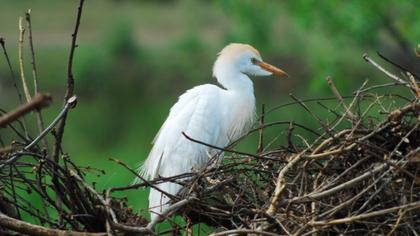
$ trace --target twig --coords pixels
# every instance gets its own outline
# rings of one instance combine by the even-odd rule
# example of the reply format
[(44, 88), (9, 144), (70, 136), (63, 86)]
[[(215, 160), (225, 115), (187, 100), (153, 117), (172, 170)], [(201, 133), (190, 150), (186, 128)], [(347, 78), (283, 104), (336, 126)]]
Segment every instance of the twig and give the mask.
[(87, 183), (75, 172), (71, 170), (70, 171), (70, 175), (76, 179), (81, 183), (82, 183), (85, 188), (90, 192), (96, 196), (97, 198), (105, 207), (110, 216), (113, 221), (113, 222), (118, 223), (115, 212), (112, 209), (105, 199), (104, 200), (103, 196), (96, 192), (96, 190)]
[(30, 50), (31, 58), (32, 70), (32, 74), (34, 82), (34, 92), (36, 95), (39, 91), (38, 90), (37, 70), (35, 59), (35, 55), (33, 43), (32, 29), (31, 20), (31, 9), (27, 9), (29, 10), (25, 13), (25, 18), (27, 22), (28, 31), (28, 35)]
[(8, 146), (0, 148), (0, 155), (5, 153), (9, 153), (14, 150), (13, 146), (9, 145), (11, 146)]
[(394, 80), (399, 83), (406, 84), (404, 85), (408, 86), (406, 82), (395, 75), (391, 73), (378, 64), (373, 60), (369, 57), (367, 53), (364, 53), (362, 57), (363, 57), (363, 59), (371, 64), (377, 68), (390, 78)]
[(137, 227), (125, 225), (113, 222), (111, 222), (111, 226), (116, 229), (121, 230), (126, 232), (130, 232), (142, 234), (152, 235), (156, 235), (153, 230), (151, 230), (145, 227)]
[(353, 203), (368, 191), (372, 188), (387, 175), (393, 170), (391, 169), (386, 170), (381, 176), (375, 179), (374, 182), (367, 186), (363, 188), (363, 190), (358, 193), (353, 197), (349, 199), (327, 211), (319, 215), (321, 219), (322, 218), (326, 216), (330, 217), (338, 211), (347, 206)]
[[(72, 70), (73, 62), (73, 57), (76, 46), (77, 47), (76, 43), (78, 30), (79, 28), (82, 12), (83, 8), (84, 0), (80, 0), (78, 9), (77, 14), (75, 27), (72, 35), (72, 39), (69, 56), (67, 72), (67, 79), (66, 92), (64, 98), (65, 103), (73, 96), (74, 90), (74, 79)], [(61, 147), (63, 135), (67, 117), (67, 112), (65, 112), (62, 118), (59, 123), (54, 136), (55, 140), (52, 153), (52, 158), (57, 164), (59, 161), (59, 156), (61, 152)], [(59, 192), (57, 176), (54, 174), (52, 177), (52, 182), (55, 188), (55, 192)], [(62, 200), (59, 198), (57, 199), (59, 206)], [(60, 215), (60, 222), (62, 221), (61, 214)]]
[(23, 22), (22, 24), (23, 19), (21, 16), (19, 19), (19, 32), (20, 30), (19, 39), (19, 58), (20, 72), (21, 80), (25, 96), (27, 102), (30, 102), (31, 98), (31, 97), (25, 77), (24, 70), (23, 51), (23, 44), (25, 28), (23, 26)]
[[(141, 181), (142, 183), (138, 183), (141, 184), (143, 183), (146, 186), (149, 186), (162, 193), (171, 199), (178, 199), (177, 196), (172, 195), (156, 186), (152, 183), (146, 179), (144, 178), (135, 171), (131, 169), (128, 165), (121, 161), (116, 159), (110, 158), (108, 158), (112, 161), (113, 161), (122, 166), (128, 170), (134, 175), (135, 175), (137, 179)], [(133, 187), (131, 186), (136, 186), (138, 185), (137, 183), (127, 187), (127, 189), (129, 189)], [(108, 190), (111, 192), (120, 189), (125, 189), (123, 188), (119, 188), (117, 189), (112, 189)], [(174, 177), (168, 177), (170, 178), (165, 178), (165, 182)]]
[(281, 236), (278, 234), (264, 231), (249, 229), (235, 229), (233, 230), (228, 230), (211, 234), (209, 235), (212, 236), (217, 236), (234, 235), (255, 235), (274, 236)]
[(303, 101), (292, 94), (289, 94), (291, 98), (300, 104), (314, 119), (324, 128), (325, 132), (329, 134), (332, 138), (334, 136), (331, 132), (330, 128), (326, 125), (324, 123), (315, 113), (311, 111), (308, 107)]
[(407, 113), (412, 112), (416, 114), (418, 114), (420, 111), (420, 103), (418, 103), (414, 102), (414, 103), (409, 104), (402, 108), (397, 109), (391, 112), (388, 116), (388, 120), (391, 121), (396, 121), (400, 119), (401, 119), (402, 116)]
[(401, 210), (399, 210), (399, 216), (397, 220), (394, 225), (393, 224), (391, 231), (386, 235), (389, 236), (393, 235), (395, 231), (398, 227), (399, 226), (402, 219), (406, 212)]
[(197, 199), (195, 196), (191, 196), (179, 201), (173, 204), (172, 204), (161, 213), (160, 212), (159, 217), (155, 217), (147, 226), (146, 228), (150, 230), (152, 230), (156, 224), (163, 220), (163, 219), (167, 218), (178, 210), (182, 207), (188, 204)]
[[(27, 22), (28, 31), (28, 35), (30, 50), (32, 69), (32, 73), (34, 88), (34, 94), (39, 94), (38, 85), (37, 70), (35, 56), (33, 41), (32, 31), (31, 16), (31, 10), (29, 9), (25, 14), (25, 18)], [(36, 109), (36, 114), (38, 129), (40, 133), (45, 129), (44, 124), (43, 117), (40, 111)], [(48, 148), (48, 143), (46, 139), (42, 140), (43, 145), (47, 150)]]
[(0, 38), (0, 45), (2, 46), (3, 52), (5, 56), (7, 62), (11, 75), (13, 81), (13, 85), (15, 89), (18, 96), (19, 102), (22, 106), (23, 103), (23, 100), (22, 95), (19, 90), (17, 84), (17, 80), (15, 76), (13, 68), (11, 64), (10, 59), (7, 52), (5, 45), (5, 39), (1, 37)]
[[(62, 119), (63, 115), (67, 113), (68, 109), (69, 109), (75, 106), (77, 100), (76, 96), (72, 96), (67, 102), (63, 109), (45, 130), (38, 135), (34, 140), (23, 148), (24, 151), (28, 150), (31, 148), (48, 133), (49, 133), (54, 126), (58, 123), (58, 121)], [(0, 165), (0, 170), (6, 165), (7, 165), (13, 162), (18, 158), (20, 153), (18, 152), (17, 152), (8, 160), (3, 164)], [(36, 96), (32, 101), (32, 102), (36, 100)]]
[(340, 103), (343, 107), (345, 111), (346, 116), (351, 120), (353, 121), (357, 118), (356, 117), (350, 110), (346, 105), (343, 98), (337, 89), (330, 76), (327, 76), (326, 79), (328, 85), (332, 91), (335, 96), (336, 96)]
[(380, 88), (391, 87), (398, 85), (404, 85), (405, 87), (406, 83), (392, 82), (393, 83), (389, 83), (377, 85), (371, 86), (364, 89), (360, 90), (360, 93), (364, 93), (369, 91), (372, 90)]
[[(258, 142), (257, 153), (259, 153), (263, 151), (264, 147), (264, 142), (263, 138), (264, 134), (264, 129), (260, 129), (259, 132), (259, 138)], [(265, 112), (265, 106), (266, 105), (262, 104), (261, 111), (261, 115), (259, 121), (260, 127), (264, 126)]]
[(414, 77), (410, 72), (406, 72), (407, 75), (409, 80), (408, 79), (411, 88), (415, 94), (416, 95), (416, 99), (420, 99), (420, 89), (418, 85), (418, 83)]
[[(224, 151), (241, 155), (249, 156), (253, 157), (257, 159), (272, 159), (270, 158), (261, 156), (249, 153), (238, 151), (233, 150), (225, 148), (220, 147), (200, 141), (189, 136), (184, 132), (182, 132), (183, 136), (189, 140), (196, 143), (201, 144), (203, 145), (217, 150)], [(273, 160), (275, 160), (274, 158)]]
[(272, 196), (270, 204), (266, 212), (267, 215), (272, 216), (276, 213), (279, 201), (287, 183), (286, 184), (285, 176), (289, 169), (293, 168), (296, 163), (301, 160), (303, 152), (300, 152), (300, 153), (293, 155), (290, 159), (286, 166), (283, 167), (280, 171), (277, 178), (276, 185), (274, 192)]
[[(72, 70), (73, 64), (73, 59), (75, 48), (77, 47), (76, 43), (78, 31), (81, 19), (82, 12), (84, 3), (84, 0), (80, 0), (78, 9), (77, 14), (75, 27), (74, 31), (72, 35), (72, 39), (68, 63), (67, 74), (67, 83), (66, 92), (64, 98), (65, 104), (69, 98), (73, 96), (74, 88), (74, 78)], [(64, 128), (66, 121), (67, 113), (65, 113), (58, 126), (57, 131), (55, 137), (55, 142), (53, 152), (53, 160), (58, 161), (58, 156), (60, 152), (62, 139), (64, 132)]]
[(316, 221), (308, 222), (312, 226), (316, 226), (331, 225), (348, 223), (365, 219), (390, 213), (403, 209), (407, 211), (407, 212), (413, 210), (420, 208), (420, 201), (416, 202), (415, 202), (390, 208), (376, 211), (372, 212), (344, 218), (332, 220)]
[(346, 189), (352, 187), (362, 181), (387, 168), (388, 166), (387, 164), (383, 164), (365, 173), (337, 186), (325, 191), (317, 193), (312, 193), (308, 195), (291, 199), (290, 202), (295, 203), (299, 203), (311, 201), (315, 200), (319, 200), (323, 198), (328, 197), (344, 189)]
[[(405, 72), (409, 72), (411, 70), (409, 70), (405, 67), (395, 62), (388, 58), (378, 51), (376, 51), (377, 55), (383, 59), (384, 60), (398, 68)], [(418, 79), (420, 79), (420, 77), (415, 74), (412, 72), (411, 72), (414, 76), (415, 77)]]
[(62, 110), (58, 115), (45, 130), (38, 135), (30, 144), (25, 147), (26, 150), (29, 149), (41, 139), (49, 132), (50, 132), (53, 127), (57, 124), (59, 120), (61, 120), (64, 115), (65, 114), (66, 114), (69, 109), (74, 108), (77, 102), (77, 98), (78, 97), (74, 96), (67, 100), (66, 104)]
[(28, 113), (32, 111), (41, 109), (50, 105), (52, 98), (49, 94), (37, 94), (32, 100), (27, 103), (8, 113), (0, 117), (0, 127), (4, 127), (10, 123), (18, 119)]
[[(18, 87), (17, 82), (18, 84), (18, 80), (16, 77), (12, 66), (6, 49), (5, 42), (4, 38), (0, 37), (0, 45), (1, 45), (10, 71), (13, 82), (13, 85), (15, 89), (19, 100), (19, 104), (22, 105), (24, 104), (22, 95)], [(28, 139), (29, 136), (26, 127), (26, 122), (24, 118), (23, 119), (22, 126), (25, 133), (25, 135), (24, 139)]]
[[(366, 79), (356, 92), (348, 108), (349, 109), (351, 110), (355, 104), (359, 99), (360, 93), (361, 93), (360, 91), (365, 87), (368, 82), (368, 80)], [(343, 113), (343, 114), (336, 122), (331, 128), (332, 130), (336, 128), (342, 121), (346, 116), (346, 113)]]

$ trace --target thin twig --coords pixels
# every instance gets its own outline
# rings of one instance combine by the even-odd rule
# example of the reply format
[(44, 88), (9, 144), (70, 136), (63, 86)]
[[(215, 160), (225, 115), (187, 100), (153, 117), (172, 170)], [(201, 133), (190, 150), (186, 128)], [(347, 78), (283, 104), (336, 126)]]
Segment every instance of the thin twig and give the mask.
[(333, 82), (332, 78), (329, 76), (327, 76), (326, 79), (328, 85), (332, 91), (335, 96), (336, 96), (340, 103), (343, 107), (345, 111), (346, 116), (351, 120), (353, 121), (357, 118), (356, 117), (350, 110), (346, 105), (343, 98), (337, 89), (334, 83)]
[[(18, 80), (15, 75), (13, 68), (11, 64), (9, 56), (6, 49), (5, 42), (4, 38), (0, 37), (0, 45), (1, 45), (7, 62), (11, 75), (13, 81), (13, 85), (15, 89), (19, 100), (19, 104), (22, 105), (24, 104), (23, 97), (18, 87)], [(22, 125), (25, 135), (25, 139), (27, 139), (29, 137), (28, 132), (26, 126), (26, 121), (23, 117)]]
[(406, 84), (406, 86), (408, 86), (407, 83), (403, 80), (401, 79), (397, 76), (391, 73), (385, 69), (369, 57), (367, 53), (363, 54), (363, 59), (371, 64), (377, 68), (390, 78), (394, 80), (399, 83), (404, 84)]
[[(258, 142), (257, 153), (259, 153), (263, 151), (264, 147), (264, 129), (260, 129), (259, 132), (259, 138)], [(265, 112), (265, 106), (266, 105), (262, 104), (261, 111), (260, 120), (259, 118), (259, 123), (260, 127), (262, 127), (264, 126)]]
[[(411, 71), (410, 70), (398, 63), (393, 61), (378, 51), (376, 51), (377, 55), (380, 57), (384, 60), (398, 68), (405, 72)], [(419, 76), (412, 72), (413, 75), (418, 79), (420, 79), (420, 76)]]
[[(74, 78), (72, 70), (73, 66), (73, 60), (75, 48), (77, 47), (76, 41), (82, 14), (83, 7), (85, 0), (80, 0), (78, 9), (77, 14), (75, 27), (72, 35), (72, 39), (68, 63), (67, 74), (67, 83), (66, 92), (64, 98), (65, 104), (69, 98), (73, 96), (74, 88)], [(57, 131), (55, 137), (55, 142), (53, 152), (53, 160), (58, 161), (58, 157), (61, 150), (61, 146), (63, 134), (67, 116), (67, 113), (65, 113), (58, 126)]]
[[(83, 7), (84, 3), (84, 0), (80, 0), (78, 9), (77, 14), (75, 27), (72, 35), (72, 39), (69, 56), (67, 72), (67, 77), (66, 92), (64, 98), (65, 105), (69, 99), (73, 96), (74, 92), (74, 80), (72, 68), (73, 66), (73, 58), (75, 49), (77, 46), (76, 41), (82, 14)], [(59, 123), (54, 136), (55, 140), (52, 153), (52, 158), (57, 164), (59, 161), (59, 156), (61, 152), (61, 147), (63, 135), (67, 117), (67, 112), (65, 112), (62, 118)], [(56, 192), (59, 192), (57, 176), (54, 174), (52, 177), (52, 181)], [(57, 198), (58, 204), (61, 204), (61, 198)], [(61, 214), (60, 215), (60, 221), (62, 221)]]
[(297, 162), (301, 160), (303, 152), (300, 152), (300, 153), (293, 155), (290, 159), (286, 166), (283, 167), (279, 172), (276, 183), (276, 187), (271, 199), (270, 205), (266, 211), (266, 214), (272, 216), (276, 213), (279, 201), (285, 188), (287, 183), (285, 179), (286, 174)]
[(333, 133), (332, 135), (330, 128), (313, 112), (308, 107), (303, 101), (292, 94), (289, 94), (291, 98), (300, 104), (314, 119), (324, 128), (325, 132), (329, 134), (332, 138), (333, 137)]
[[(34, 48), (32, 31), (31, 16), (31, 10), (29, 9), (25, 14), (25, 18), (27, 23), (28, 31), (28, 38), (30, 50), (32, 69), (32, 73), (34, 88), (34, 94), (38, 94), (39, 93), (38, 84), (38, 79), (35, 54)], [(45, 129), (42, 113), (38, 110), (35, 110), (36, 114), (38, 129), (40, 133)], [(48, 143), (46, 139), (43, 139), (42, 142), (45, 149), (48, 149)]]
[(238, 151), (233, 150), (225, 148), (214, 146), (216, 145), (209, 144), (193, 138), (189, 136), (184, 132), (182, 132), (183, 136), (189, 140), (196, 143), (201, 144), (203, 145), (217, 150), (224, 151), (237, 154), (254, 157), (254, 158), (259, 159), (272, 159), (268, 157), (265, 157), (254, 154)]
[[(69, 109), (75, 106), (77, 100), (76, 96), (74, 96), (69, 99), (64, 107), (61, 111), (57, 116), (46, 129), (42, 132), (30, 143), (23, 148), (23, 151), (29, 150), (47, 134), (51, 131), (58, 122), (62, 119), (63, 115), (67, 113), (68, 109)], [(14, 162), (20, 155), (19, 154), (21, 153), (17, 152), (9, 158), (6, 162), (0, 165), (0, 170), (6, 165), (7, 165)], [(32, 102), (35, 101), (36, 96), (32, 101)]]
[(19, 38), (19, 42), (18, 46), (19, 50), (19, 58), (20, 72), (21, 80), (25, 96), (27, 102), (30, 102), (31, 98), (31, 97), (28, 86), (26, 82), (24, 70), (23, 48), (23, 46), (25, 29), (22, 22), (24, 18), (20, 17), (19, 20), (19, 33), (20, 31)]
[(385, 169), (389, 166), (387, 164), (383, 164), (365, 173), (337, 186), (319, 193), (312, 193), (308, 195), (291, 199), (290, 202), (295, 203), (299, 203), (311, 201), (315, 200), (319, 200), (323, 198), (328, 197), (340, 191), (345, 189), (350, 188), (364, 180)]
[(246, 229), (236, 229), (232, 230), (228, 230), (210, 234), (210, 236), (216, 236), (235, 235), (255, 235), (272, 236), (280, 236), (280, 235), (275, 233), (263, 231), (258, 230)]
[(0, 44), (3, 50), (3, 52), (7, 62), (11, 75), (13, 81), (13, 85), (15, 89), (18, 96), (19, 102), (21, 104), (23, 104), (23, 101), (22, 94), (21, 94), (17, 85), (17, 79), (15, 76), (15, 74), (12, 66), (10, 60), (9, 56), (6, 49), (5, 43), (5, 39), (1, 37), (0, 38)]
[(107, 211), (111, 217), (111, 219), (114, 221), (112, 222), (118, 223), (115, 212), (114, 212), (110, 206), (103, 197), (103, 196), (98, 193), (97, 192), (96, 190), (87, 183), (75, 172), (71, 170), (70, 171), (71, 176), (75, 178), (81, 183), (82, 183), (85, 188), (90, 192), (95, 195), (100, 202), (106, 207)]
[(157, 215), (159, 215), (159, 217), (155, 217), (147, 226), (146, 228), (150, 230), (152, 230), (156, 224), (160, 222), (164, 219), (168, 218), (169, 216), (173, 214), (182, 207), (188, 204), (197, 199), (195, 196), (191, 196), (172, 204), (161, 213)]

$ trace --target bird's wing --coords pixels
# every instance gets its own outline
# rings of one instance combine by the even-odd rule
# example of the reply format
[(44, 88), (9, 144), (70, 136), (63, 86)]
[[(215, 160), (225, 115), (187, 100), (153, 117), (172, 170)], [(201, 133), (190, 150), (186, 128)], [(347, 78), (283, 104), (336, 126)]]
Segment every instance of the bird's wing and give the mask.
[(162, 126), (155, 138), (153, 147), (147, 159), (141, 169), (142, 175), (148, 178), (154, 178), (159, 175), (164, 176), (171, 176), (191, 171), (191, 167), (201, 167), (206, 164), (209, 157), (209, 148), (201, 144), (194, 143), (183, 136), (182, 132), (195, 139), (215, 145), (219, 144), (224, 145), (227, 140), (221, 132), (222, 128), (221, 110), (220, 103), (220, 95), (221, 89), (213, 85), (202, 85), (189, 90), (179, 97), (178, 101), (171, 109), (168, 117)]

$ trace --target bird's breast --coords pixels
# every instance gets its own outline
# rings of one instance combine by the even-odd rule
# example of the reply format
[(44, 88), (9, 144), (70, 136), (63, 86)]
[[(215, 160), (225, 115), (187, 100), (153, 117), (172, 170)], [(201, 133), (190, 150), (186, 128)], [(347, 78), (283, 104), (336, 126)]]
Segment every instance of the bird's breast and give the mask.
[(255, 99), (253, 95), (248, 95), (238, 94), (232, 93), (227, 101), (225, 109), (226, 116), (230, 118), (227, 119), (228, 122), (226, 126), (227, 128), (227, 135), (230, 141), (234, 141), (246, 132), (247, 132), (254, 122), (256, 117), (255, 108)]

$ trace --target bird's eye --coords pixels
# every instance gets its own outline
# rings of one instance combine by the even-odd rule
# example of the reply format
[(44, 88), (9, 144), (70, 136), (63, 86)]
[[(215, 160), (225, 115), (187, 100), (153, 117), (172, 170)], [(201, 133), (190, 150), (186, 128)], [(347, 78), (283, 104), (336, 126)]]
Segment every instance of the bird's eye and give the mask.
[(255, 58), (251, 58), (251, 59), (252, 64), (256, 64), (260, 61), (259, 60)]

